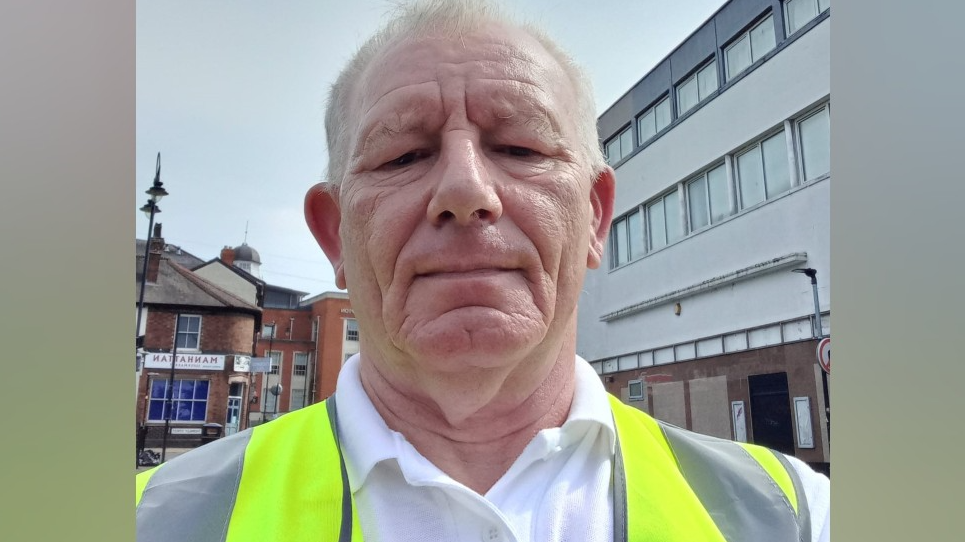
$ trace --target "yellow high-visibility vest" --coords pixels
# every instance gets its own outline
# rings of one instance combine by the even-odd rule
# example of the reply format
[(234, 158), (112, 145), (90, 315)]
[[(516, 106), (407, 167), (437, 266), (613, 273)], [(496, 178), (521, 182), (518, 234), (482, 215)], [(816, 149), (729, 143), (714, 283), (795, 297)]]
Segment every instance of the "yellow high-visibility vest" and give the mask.
[[(333, 399), (295, 411), (271, 422), (218, 440), (136, 476), (137, 541), (142, 542), (263, 542), (267, 540), (361, 542), (362, 535), (336, 433), (337, 412)], [(614, 541), (810, 542), (810, 517), (799, 477), (783, 455), (761, 447), (698, 434), (658, 421), (610, 396), (618, 443), (613, 463)]]

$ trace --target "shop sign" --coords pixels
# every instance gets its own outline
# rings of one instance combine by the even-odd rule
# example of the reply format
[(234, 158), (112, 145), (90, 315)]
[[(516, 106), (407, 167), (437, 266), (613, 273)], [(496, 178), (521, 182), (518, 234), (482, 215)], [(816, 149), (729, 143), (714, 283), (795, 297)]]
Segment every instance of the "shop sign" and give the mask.
[[(219, 371), (224, 369), (225, 359), (225, 355), (187, 354), (178, 354), (175, 364), (175, 369), (188, 370), (208, 370)], [(170, 369), (172, 361), (172, 355), (169, 353), (148, 353), (144, 355), (144, 368), (151, 369)]]

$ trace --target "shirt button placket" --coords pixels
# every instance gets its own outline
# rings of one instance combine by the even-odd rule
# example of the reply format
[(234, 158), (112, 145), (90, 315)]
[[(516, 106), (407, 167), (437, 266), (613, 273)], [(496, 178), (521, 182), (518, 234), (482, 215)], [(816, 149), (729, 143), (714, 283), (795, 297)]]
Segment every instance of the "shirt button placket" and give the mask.
[(502, 538), (500, 530), (496, 526), (491, 526), (483, 530), (482, 537), (483, 542), (499, 542)]

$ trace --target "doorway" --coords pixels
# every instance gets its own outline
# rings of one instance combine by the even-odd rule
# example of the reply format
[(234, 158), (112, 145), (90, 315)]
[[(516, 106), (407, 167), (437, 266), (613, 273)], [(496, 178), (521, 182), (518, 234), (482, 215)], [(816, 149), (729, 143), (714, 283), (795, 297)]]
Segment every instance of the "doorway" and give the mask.
[(750, 415), (752, 423), (753, 437), (753, 442), (790, 455), (794, 455), (794, 443), (792, 419), (787, 377), (785, 372), (748, 376), (750, 396)]
[(231, 383), (227, 405), (227, 411), (225, 423), (225, 437), (239, 432), (242, 406), (242, 402), (244, 387), (244, 383)]

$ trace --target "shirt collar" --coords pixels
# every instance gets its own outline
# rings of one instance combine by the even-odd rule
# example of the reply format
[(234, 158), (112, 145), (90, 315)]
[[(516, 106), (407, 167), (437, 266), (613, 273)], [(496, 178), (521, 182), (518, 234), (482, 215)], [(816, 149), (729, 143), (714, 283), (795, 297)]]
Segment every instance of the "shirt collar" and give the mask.
[[(389, 428), (376, 410), (362, 387), (359, 374), (359, 355), (355, 354), (345, 362), (339, 374), (335, 396), (337, 401), (340, 422), (338, 427), (341, 449), (346, 459), (346, 468), (352, 493), (359, 490), (374, 467), (383, 460), (399, 460), (399, 442), (405, 438)], [(574, 396), (568, 417), (560, 429), (562, 446), (579, 441), (593, 426), (599, 426), (608, 443), (611, 456), (615, 447), (615, 431), (607, 394), (599, 377), (587, 361), (576, 355)]]

